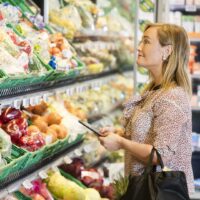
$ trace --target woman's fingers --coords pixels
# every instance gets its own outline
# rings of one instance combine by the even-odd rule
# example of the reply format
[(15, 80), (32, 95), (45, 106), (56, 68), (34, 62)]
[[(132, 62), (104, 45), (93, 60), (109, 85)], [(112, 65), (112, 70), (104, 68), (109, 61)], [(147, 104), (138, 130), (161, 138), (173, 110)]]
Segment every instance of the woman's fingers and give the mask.
[(108, 135), (109, 132), (114, 132), (114, 127), (105, 127), (101, 128), (99, 132), (100, 132), (100, 134), (104, 136)]

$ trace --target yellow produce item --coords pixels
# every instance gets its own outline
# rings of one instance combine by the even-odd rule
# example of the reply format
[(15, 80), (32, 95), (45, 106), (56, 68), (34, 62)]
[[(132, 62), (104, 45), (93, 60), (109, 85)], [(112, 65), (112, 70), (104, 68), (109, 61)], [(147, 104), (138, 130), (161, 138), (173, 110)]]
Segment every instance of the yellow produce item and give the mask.
[(99, 73), (103, 71), (104, 65), (102, 63), (98, 63), (96, 64), (91, 64), (87, 65), (88, 71), (91, 73)]
[(98, 191), (92, 188), (89, 188), (85, 189), (85, 191), (86, 199), (84, 200), (101, 200), (101, 199), (100, 195)]
[(47, 183), (48, 188), (52, 194), (53, 193), (57, 198), (60, 198), (66, 200), (86, 200), (86, 196), (83, 188), (82, 188), (75, 183), (63, 177), (59, 172), (56, 172), (49, 176), (49, 179)]

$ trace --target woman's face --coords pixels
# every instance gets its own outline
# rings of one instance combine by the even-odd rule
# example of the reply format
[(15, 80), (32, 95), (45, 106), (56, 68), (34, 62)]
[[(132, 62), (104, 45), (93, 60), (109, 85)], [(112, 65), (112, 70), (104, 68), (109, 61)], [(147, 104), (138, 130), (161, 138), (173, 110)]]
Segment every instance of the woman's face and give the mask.
[(161, 46), (157, 37), (157, 28), (155, 27), (151, 27), (145, 31), (143, 35), (142, 39), (138, 47), (138, 52), (137, 63), (138, 65), (146, 68), (151, 71), (159, 70), (159, 72), (162, 68), (163, 58), (163, 47)]

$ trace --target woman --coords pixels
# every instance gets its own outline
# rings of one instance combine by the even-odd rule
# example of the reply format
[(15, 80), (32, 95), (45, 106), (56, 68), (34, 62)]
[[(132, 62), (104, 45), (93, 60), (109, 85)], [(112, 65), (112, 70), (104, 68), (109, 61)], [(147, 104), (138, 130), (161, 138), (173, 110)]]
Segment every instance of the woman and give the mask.
[[(150, 82), (144, 92), (141, 96), (134, 97), (125, 104), (124, 114), (125, 138), (116, 134), (109, 128), (104, 128), (100, 131), (106, 137), (100, 137), (100, 142), (109, 150), (125, 149), (125, 171), (126, 175), (132, 174), (139, 175), (143, 172), (153, 145), (159, 151), (162, 156), (165, 166), (171, 169), (176, 170), (184, 171), (186, 175), (189, 193), (193, 193), (193, 177), (191, 163), (191, 155), (192, 151), (191, 144), (191, 112), (189, 96), (191, 95), (191, 85), (188, 72), (189, 44), (187, 34), (183, 28), (176, 25), (168, 24), (160, 24), (156, 23), (147, 25), (138, 48), (137, 64), (144, 67), (149, 71), (150, 77)], [(157, 164), (157, 158), (155, 154), (153, 163)]]

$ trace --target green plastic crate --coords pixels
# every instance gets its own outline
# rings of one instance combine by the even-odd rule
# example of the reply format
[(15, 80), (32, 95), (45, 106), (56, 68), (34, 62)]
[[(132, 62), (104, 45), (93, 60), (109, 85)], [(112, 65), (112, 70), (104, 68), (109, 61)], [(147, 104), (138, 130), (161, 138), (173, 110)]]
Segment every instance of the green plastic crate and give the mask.
[(45, 75), (40, 75), (42, 76), (37, 75), (33, 76), (32, 74), (28, 74), (28, 75), (15, 76), (11, 77), (13, 76), (8, 76), (2, 81), (0, 85), (0, 89), (12, 88), (13, 87), (20, 86), (20, 85), (22, 86), (31, 84), (41, 82), (45, 79)]
[(51, 144), (45, 146), (43, 150), (42, 148), (43, 159), (44, 159), (50, 156), (60, 152), (68, 148), (74, 144), (82, 140), (83, 139), (83, 135), (78, 135), (76, 139), (77, 140), (72, 141), (74, 142), (69, 143), (69, 138), (66, 138), (58, 140), (55, 142)]
[(27, 162), (29, 158), (29, 154), (25, 153), (27, 152), (23, 150), (14, 145), (12, 145), (11, 157), (9, 157), (5, 158), (8, 164), (0, 168), (0, 181), (4, 181), (7, 177), (19, 171), (25, 167)]
[(17, 191), (15, 192), (14, 193), (15, 197), (19, 200), (30, 200), (32, 199), (28, 197), (21, 193), (22, 192)]
[(26, 151), (29, 156), (27, 161), (25, 167), (26, 168), (30, 167), (38, 163), (42, 160), (43, 156), (43, 153), (42, 152), (45, 147), (42, 147), (42, 148), (36, 151), (32, 152)]

